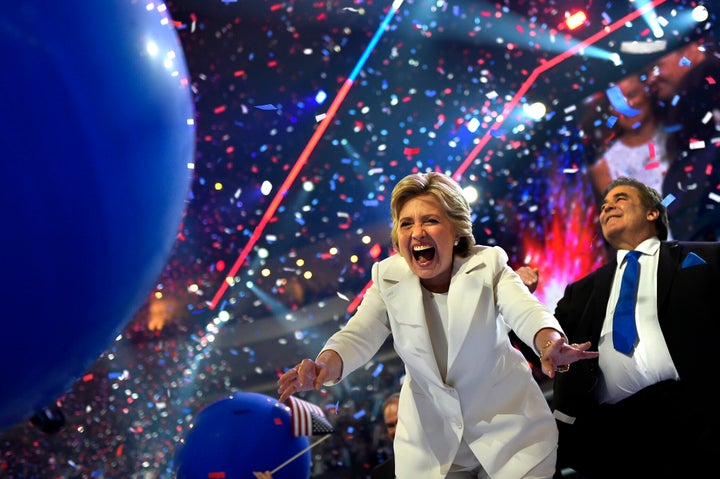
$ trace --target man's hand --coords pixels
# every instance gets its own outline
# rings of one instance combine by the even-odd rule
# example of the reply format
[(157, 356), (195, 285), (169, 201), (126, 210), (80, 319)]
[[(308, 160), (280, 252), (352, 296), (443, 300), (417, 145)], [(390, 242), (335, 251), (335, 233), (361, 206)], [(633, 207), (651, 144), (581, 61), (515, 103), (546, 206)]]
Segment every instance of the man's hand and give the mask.
[(522, 266), (515, 271), (521, 278), (523, 282), (531, 293), (534, 293), (537, 288), (539, 281), (539, 272), (538, 268), (532, 268), (528, 266)]

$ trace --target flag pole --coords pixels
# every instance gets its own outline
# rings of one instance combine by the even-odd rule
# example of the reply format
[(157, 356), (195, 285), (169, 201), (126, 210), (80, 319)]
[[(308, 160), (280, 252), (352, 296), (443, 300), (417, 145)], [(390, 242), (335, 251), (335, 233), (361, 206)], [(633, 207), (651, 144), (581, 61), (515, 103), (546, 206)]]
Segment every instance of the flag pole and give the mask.
[(332, 434), (327, 434), (321, 438), (299, 452), (281, 464), (271, 471), (271, 474), (275, 474), (276, 472), (284, 467), (320, 443), (324, 441), (329, 438)]

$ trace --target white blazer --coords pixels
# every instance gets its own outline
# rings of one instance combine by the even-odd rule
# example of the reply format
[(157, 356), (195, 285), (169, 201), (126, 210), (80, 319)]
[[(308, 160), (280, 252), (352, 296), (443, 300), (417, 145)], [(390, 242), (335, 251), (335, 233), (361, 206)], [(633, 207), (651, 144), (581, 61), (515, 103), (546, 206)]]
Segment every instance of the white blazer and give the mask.
[(341, 330), (330, 337), (323, 348), (336, 351), (343, 360), (342, 379), (371, 360), (390, 333), (393, 337), (395, 350), (404, 363), (407, 372), (400, 393), (398, 421), (394, 445), (397, 479), (425, 479), (444, 478), (449, 470), (463, 437), (492, 479), (517, 479), (525, 477), (552, 477), (554, 470), (558, 435), (554, 418), (525, 358), (510, 342), (508, 333), (511, 328), (525, 343), (534, 347), (533, 337), (541, 328), (552, 327), (562, 332), (560, 325), (549, 310), (530, 292), (519, 277), (507, 264), (508, 256), (501, 247), (475, 246), (467, 258), (456, 257), (448, 295), (448, 358), (446, 380), (442, 380), (433, 351), (425, 316), (420, 281), (400, 255), (390, 256), (372, 267), (372, 282), (356, 313)]

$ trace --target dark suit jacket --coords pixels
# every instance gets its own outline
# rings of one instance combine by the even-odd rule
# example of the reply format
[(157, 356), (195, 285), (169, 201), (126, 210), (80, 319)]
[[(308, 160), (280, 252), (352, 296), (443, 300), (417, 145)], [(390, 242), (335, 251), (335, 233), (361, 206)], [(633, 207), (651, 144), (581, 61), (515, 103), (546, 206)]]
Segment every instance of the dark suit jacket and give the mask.
[(374, 467), (371, 472), (371, 479), (395, 479), (395, 468), (394, 457), (390, 457), (384, 462)]
[[(718, 447), (706, 460), (714, 460), (720, 450), (720, 415), (716, 400), (706, 391), (716, 383), (717, 369), (717, 341), (720, 335), (720, 242), (661, 242), (658, 266), (657, 290), (659, 323), (681, 381), (648, 388), (613, 406), (598, 406), (595, 396), (600, 372), (598, 359), (585, 360), (574, 363), (568, 372), (557, 375), (554, 383), (552, 409), (576, 420), (557, 421), (560, 432), (558, 467), (570, 466), (591, 478), (611, 474), (615, 477), (624, 477), (617, 470), (617, 465), (607, 459), (615, 454), (626, 454), (626, 459), (634, 461), (643, 475), (637, 477), (650, 477), (643, 461), (638, 459), (645, 453), (656, 459), (662, 456), (664, 447), (674, 458), (686, 451), (690, 456), (682, 459), (685, 463), (699, 455), (699, 451)], [(569, 285), (557, 305), (555, 313), (571, 343), (592, 342), (592, 350), (597, 350), (611, 287), (617, 264), (615, 260)], [(614, 428), (617, 421), (629, 419), (634, 425), (632, 434), (620, 435)], [(704, 260), (704, 264), (688, 265), (693, 254)], [(668, 474), (672, 467), (663, 459), (664, 466), (659, 474)], [(603, 462), (612, 469), (593, 475)]]

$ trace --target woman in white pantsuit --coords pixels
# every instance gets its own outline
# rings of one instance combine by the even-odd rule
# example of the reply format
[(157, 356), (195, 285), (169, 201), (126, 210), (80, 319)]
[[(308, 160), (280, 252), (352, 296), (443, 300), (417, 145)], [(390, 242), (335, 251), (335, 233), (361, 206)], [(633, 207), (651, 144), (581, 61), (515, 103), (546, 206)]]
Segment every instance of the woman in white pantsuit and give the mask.
[(343, 329), (331, 336), (315, 360), (305, 359), (284, 373), (278, 381), (280, 401), (286, 400), (289, 395), (333, 384), (369, 362), (391, 333), (396, 351), (405, 364), (406, 374), (400, 393), (397, 428), (394, 443), (397, 479), (430, 479), (450, 477), (509, 479), (553, 477), (556, 459), (557, 429), (550, 409), (522, 354), (511, 344), (508, 334), (511, 329), (540, 355), (543, 371), (551, 377), (579, 359), (596, 357), (597, 353), (586, 351), (590, 344), (569, 345), (554, 315), (527, 289), (518, 275), (507, 265), (508, 256), (502, 248), (475, 245), (469, 206), (458, 183), (444, 174), (411, 174), (400, 181), (393, 190), (391, 204), (393, 245), (398, 253), (373, 265), (372, 282), (355, 314)]

